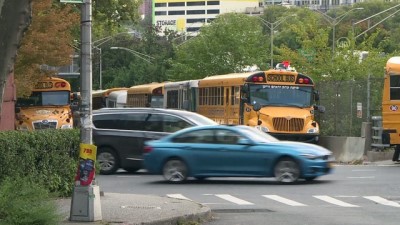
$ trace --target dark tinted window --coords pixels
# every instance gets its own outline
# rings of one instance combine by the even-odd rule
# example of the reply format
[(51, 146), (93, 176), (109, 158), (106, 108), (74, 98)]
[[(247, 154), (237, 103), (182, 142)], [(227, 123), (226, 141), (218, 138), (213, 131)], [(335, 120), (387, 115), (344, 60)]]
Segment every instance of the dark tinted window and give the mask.
[(143, 130), (145, 124), (144, 124), (146, 117), (147, 113), (134, 113), (130, 114), (112, 114), (94, 115), (93, 118), (93, 123), (96, 128), (103, 129), (108, 129), (129, 130)]
[(207, 5), (220, 5), (220, 2), (218, 1), (209, 1), (208, 0)]
[(390, 78), (390, 100), (400, 100), (400, 75), (391, 75)]
[(203, 18), (198, 18), (194, 19), (187, 19), (187, 23), (205, 23), (205, 19)]
[(187, 10), (187, 15), (192, 15), (201, 14), (205, 14), (205, 10)]
[(172, 142), (181, 143), (216, 143), (213, 130), (199, 130), (201, 131), (196, 131), (185, 133), (176, 137), (172, 140)]
[(194, 32), (199, 31), (200, 27), (190, 27), (185, 30), (188, 32)]
[(157, 11), (156, 10), (155, 15), (167, 15), (167, 12), (165, 11)]
[(179, 10), (181, 11), (170, 11), (169, 10), (168, 15), (185, 15), (185, 11), (183, 10)]
[(216, 133), (216, 142), (219, 144), (237, 144), (240, 138), (244, 138), (242, 136), (235, 132), (229, 130), (225, 130), (221, 129), (222, 130), (216, 130), (215, 135)]
[(155, 3), (155, 7), (166, 7), (167, 5), (167, 3)]
[(188, 127), (192, 126), (190, 123), (178, 117), (164, 114), (150, 114), (150, 116), (146, 119), (146, 123), (144, 129), (142, 129), (146, 131), (163, 132), (174, 132), (182, 129)]
[(171, 2), (167, 5), (171, 7), (181, 6), (185, 6), (185, 2)]
[(207, 10), (207, 14), (219, 14), (220, 13), (219, 9), (214, 9), (210, 10)]
[(199, 1), (195, 2), (187, 2), (187, 6), (200, 6), (205, 5), (205, 1)]

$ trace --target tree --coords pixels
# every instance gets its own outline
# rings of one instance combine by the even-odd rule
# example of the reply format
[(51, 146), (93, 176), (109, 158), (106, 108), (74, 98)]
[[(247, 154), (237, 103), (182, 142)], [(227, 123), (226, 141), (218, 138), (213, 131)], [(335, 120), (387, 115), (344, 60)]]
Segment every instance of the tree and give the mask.
[(0, 101), (1, 99), (0, 108), (0, 116), (2, 113), (2, 106), (4, 89), (8, 75), (12, 72), (17, 51), (18, 47), (20, 46), (20, 42), (24, 34), (24, 32), (30, 24), (31, 20), (30, 14), (31, 14), (31, 0), (22, 0), (18, 1), (10, 0), (0, 0), (0, 45), (2, 50), (0, 52)]
[(32, 11), (32, 23), (25, 35), (18, 53), (15, 69), (15, 81), (17, 88), (17, 96), (29, 95), (35, 82), (45, 76), (54, 75), (56, 71), (49, 71), (41, 70), (40, 65), (62, 66), (69, 64), (72, 58), (70, 58), (74, 51), (70, 44), (73, 39), (71, 30), (75, 27), (79, 25), (79, 15), (71, 4), (61, 4), (53, 2), (53, 0), (38, 0), (33, 2)]
[(198, 79), (209, 75), (222, 74), (243, 71), (246, 67), (256, 65), (264, 65), (267, 58), (266, 44), (264, 41), (261, 26), (261, 21), (254, 17), (236, 13), (229, 13), (220, 15), (209, 25), (202, 27), (198, 36), (188, 39), (186, 42), (176, 46), (176, 57), (171, 62), (171, 68), (168, 72), (169, 80), (179, 80)]

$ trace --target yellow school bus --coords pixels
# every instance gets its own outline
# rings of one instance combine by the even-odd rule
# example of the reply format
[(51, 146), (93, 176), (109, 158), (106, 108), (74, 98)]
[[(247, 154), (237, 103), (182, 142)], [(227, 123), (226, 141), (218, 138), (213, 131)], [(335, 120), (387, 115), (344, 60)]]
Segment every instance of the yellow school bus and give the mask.
[(382, 96), (382, 124), (384, 129), (382, 138), (383, 144), (398, 145), (400, 144), (400, 57), (392, 57), (387, 61), (385, 70), (384, 79), (384, 84)]
[(152, 83), (139, 85), (130, 87), (127, 91), (127, 98), (126, 107), (143, 107), (162, 108), (163, 106), (164, 83), (160, 83), (154, 82)]
[(198, 84), (198, 101), (197, 112), (210, 118), (221, 124), (242, 124), (256, 127), (260, 130), (268, 133), (282, 140), (291, 140), (315, 143), (318, 141), (320, 132), (319, 127), (314, 115), (316, 111), (324, 112), (324, 107), (315, 104), (318, 99), (318, 94), (314, 89), (314, 85), (313, 81), (310, 77), (297, 72), (284, 69), (273, 69), (266, 71), (262, 71), (210, 76), (200, 80)]
[(71, 102), (71, 88), (69, 82), (61, 78), (49, 77), (37, 82), (30, 96), (25, 98), (18, 98), (16, 104), (16, 117), (15, 126), (17, 130), (27, 130), (56, 129), (69, 129), (73, 128), (73, 121), (70, 102)]
[(102, 108), (107, 107), (107, 99), (110, 94), (111, 93), (115, 91), (126, 90), (129, 88), (121, 87), (116, 87), (118, 88), (113, 88), (102, 90), (93, 90), (92, 93), (92, 109), (94, 110)]

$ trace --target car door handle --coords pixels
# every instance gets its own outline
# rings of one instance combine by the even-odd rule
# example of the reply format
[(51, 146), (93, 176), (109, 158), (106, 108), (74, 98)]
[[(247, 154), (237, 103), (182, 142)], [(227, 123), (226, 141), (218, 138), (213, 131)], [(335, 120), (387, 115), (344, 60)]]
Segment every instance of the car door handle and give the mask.
[(222, 152), (227, 152), (229, 150), (227, 149), (223, 149), (225, 148), (218, 150)]
[(188, 146), (184, 146), (183, 149), (188, 150), (194, 149), (192, 147)]

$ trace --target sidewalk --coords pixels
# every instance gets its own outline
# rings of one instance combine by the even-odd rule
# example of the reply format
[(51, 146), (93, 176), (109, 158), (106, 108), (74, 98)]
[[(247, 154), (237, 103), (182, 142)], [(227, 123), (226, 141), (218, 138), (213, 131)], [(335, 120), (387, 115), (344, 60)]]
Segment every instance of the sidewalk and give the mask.
[(101, 196), (101, 206), (102, 220), (94, 222), (83, 222), (69, 221), (71, 202), (71, 198), (57, 200), (59, 209), (64, 219), (61, 225), (80, 225), (84, 224), (119, 225), (172, 225), (189, 223), (194, 221), (198, 222), (210, 220), (211, 216), (211, 211), (209, 207), (200, 204), (189, 200), (177, 199), (173, 198), (150, 195), (122, 194), (118, 193), (104, 193), (104, 196)]

